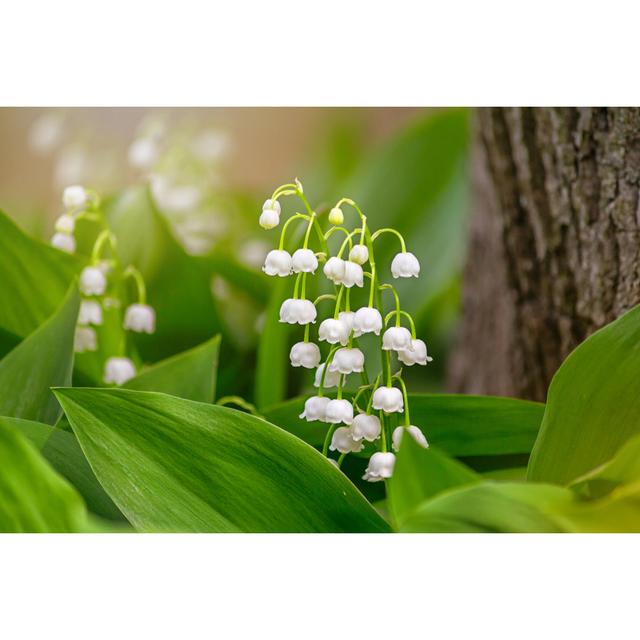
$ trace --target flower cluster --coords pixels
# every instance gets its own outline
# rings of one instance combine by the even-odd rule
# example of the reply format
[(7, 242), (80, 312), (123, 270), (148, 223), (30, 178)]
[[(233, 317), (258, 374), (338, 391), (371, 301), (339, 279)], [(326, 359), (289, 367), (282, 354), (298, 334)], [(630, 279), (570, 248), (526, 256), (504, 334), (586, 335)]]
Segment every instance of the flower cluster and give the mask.
[[(96, 352), (99, 348), (98, 331), (105, 323), (105, 314), (111, 310), (117, 312), (119, 320), (117, 329), (150, 334), (155, 331), (155, 310), (146, 303), (146, 289), (143, 277), (134, 266), (121, 270), (118, 258), (115, 238), (109, 230), (99, 205), (99, 197), (80, 186), (72, 186), (64, 190), (63, 202), (67, 210), (56, 222), (56, 231), (51, 242), (56, 248), (72, 253), (76, 248), (74, 233), (76, 220), (86, 218), (98, 223), (101, 229), (94, 242), (89, 261), (80, 274), (79, 287), (82, 296), (75, 334), (74, 349), (76, 353)], [(136, 375), (136, 368), (132, 359), (125, 355), (126, 339), (121, 341), (121, 353), (107, 358), (104, 364), (103, 381), (108, 384), (122, 385)], [(136, 283), (137, 301), (126, 306), (122, 319), (118, 314), (125, 296), (124, 285), (129, 277)], [(103, 255), (109, 248), (109, 258)]]
[[(331, 451), (339, 452), (338, 466), (348, 453), (361, 452), (366, 443), (372, 443), (376, 450), (370, 457), (363, 479), (374, 482), (392, 477), (396, 454), (405, 430), (423, 447), (428, 447), (427, 441), (419, 427), (411, 424), (407, 392), (400, 370), (393, 374), (393, 353), (404, 366), (425, 365), (432, 360), (423, 341), (416, 337), (414, 322), (410, 314), (401, 309), (399, 296), (393, 284), (381, 282), (381, 273), (375, 261), (374, 243), (382, 234), (393, 234), (399, 239), (401, 250), (393, 259), (390, 270), (393, 278), (419, 277), (420, 265), (416, 256), (407, 251), (404, 239), (398, 231), (387, 227), (372, 233), (365, 215), (353, 200), (343, 197), (328, 213), (330, 228), (325, 231), (305, 195), (301, 183), (297, 181), (277, 188), (263, 206), (258, 223), (266, 230), (279, 226), (282, 213), (280, 198), (297, 196), (306, 210), (290, 216), (283, 225), (278, 248), (267, 253), (263, 268), (265, 274), (276, 277), (295, 276), (293, 295), (281, 304), (280, 322), (305, 326), (303, 340), (294, 344), (290, 352), (291, 366), (314, 369), (317, 394), (307, 399), (300, 418), (310, 421), (321, 421), (329, 424), (323, 451), (326, 456)], [(322, 276), (333, 286), (334, 292), (323, 294), (312, 300), (307, 297), (307, 280), (319, 270), (322, 263)], [(319, 343), (327, 343), (327, 355), (323, 362), (320, 345), (311, 341), (311, 325), (318, 322), (318, 304), (326, 300), (333, 301), (333, 313), (318, 324), (317, 338)], [(285, 247), (287, 231), (297, 220), (307, 226), (300, 246), (291, 254)], [(380, 358), (378, 362), (366, 362), (360, 342), (367, 334), (377, 336)], [(344, 227), (343, 205), (349, 205), (358, 214), (358, 226), (351, 230)], [(347, 377), (354, 374), (361, 375), (362, 383), (350, 398), (343, 397)], [(352, 310), (351, 293), (361, 288), (368, 297), (368, 303)], [(336, 255), (330, 255), (329, 239), (335, 232), (345, 235)], [(387, 290), (393, 295), (394, 307), (386, 314), (381, 296)], [(381, 370), (374, 381), (370, 381), (369, 370)], [(335, 398), (325, 395), (327, 389), (336, 388)], [(318, 251), (310, 246), (317, 240)], [(399, 414), (403, 414), (402, 424), (398, 424)], [(402, 325), (403, 320), (408, 322), (410, 329)]]

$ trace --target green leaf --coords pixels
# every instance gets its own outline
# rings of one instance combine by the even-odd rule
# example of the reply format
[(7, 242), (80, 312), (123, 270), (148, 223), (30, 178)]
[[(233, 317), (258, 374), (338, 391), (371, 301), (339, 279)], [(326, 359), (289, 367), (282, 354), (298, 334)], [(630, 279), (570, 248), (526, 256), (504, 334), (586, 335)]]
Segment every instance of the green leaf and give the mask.
[(425, 449), (417, 444), (410, 436), (405, 434), (397, 457), (393, 476), (388, 484), (389, 506), (395, 522), (400, 523), (423, 502), (446, 490), (480, 481), (480, 476), (464, 465), (431, 448)]
[(9, 425), (0, 420), (0, 532), (74, 532), (87, 530), (86, 512), (82, 500), (72, 487), (52, 470), (31, 444)]
[[(447, 394), (409, 394), (412, 422), (423, 430), (430, 444), (451, 456), (491, 456), (530, 453), (544, 412), (544, 405), (537, 403), (509, 398)], [(297, 417), (303, 410), (305, 398), (301, 397), (266, 408), (262, 412), (267, 419), (316, 447), (322, 445), (326, 431), (326, 425), (322, 423), (309, 423)]]
[(610, 459), (627, 440), (640, 433), (640, 404), (637, 400), (640, 390), (640, 306), (634, 308), (612, 323), (595, 333), (573, 351), (563, 363), (553, 378), (549, 390), (547, 404), (539, 435), (534, 446), (529, 464), (528, 477), (532, 480), (566, 484)]
[(75, 275), (79, 272), (81, 264), (78, 258), (64, 253), (29, 237), (5, 214), (0, 210), (0, 328), (16, 337), (23, 338), (30, 334), (49, 318), (60, 305)]
[(223, 407), (185, 400), (162, 394), (118, 389), (69, 389), (55, 391), (84, 451), (102, 485), (135, 528), (144, 531), (248, 531), (252, 532), (359, 531), (387, 531), (387, 525), (344, 476), (322, 456), (304, 443), (261, 419)]
[(199, 346), (162, 361), (144, 370), (137, 376), (123, 386), (130, 389), (161, 392), (187, 399), (210, 403), (214, 401), (215, 395), (220, 340), (220, 336), (216, 336)]
[(124, 517), (104, 491), (93, 473), (73, 433), (39, 422), (4, 417), (0, 417), (0, 424), (4, 424), (16, 430), (36, 447), (51, 466), (56, 471), (72, 485), (82, 496), (89, 510), (94, 514), (108, 520), (123, 521)]
[(0, 415), (4, 415), (54, 424), (61, 413), (59, 406), (49, 387), (70, 384), (73, 365), (73, 349), (74, 335), (79, 306), (79, 295), (74, 282), (69, 289), (66, 297), (57, 312), (39, 328), (19, 344), (0, 361)]
[(287, 355), (289, 351), (289, 337), (291, 333), (290, 326), (279, 322), (279, 310), (283, 301), (290, 296), (291, 284), (287, 279), (279, 279), (273, 288), (271, 300), (265, 312), (265, 319), (259, 342), (257, 356), (255, 388), (255, 405), (260, 409), (282, 401), (286, 396), (286, 391), (289, 363)]
[(147, 187), (131, 189), (115, 200), (107, 211), (110, 226), (117, 238), (119, 255), (124, 265), (133, 264), (141, 270), (147, 285), (149, 303), (156, 309), (157, 323), (155, 335), (135, 335), (136, 343), (144, 360), (154, 362), (201, 344), (221, 331), (222, 326), (211, 291), (211, 278), (206, 263), (195, 257), (188, 255), (175, 239), (166, 221), (156, 209)]
[(569, 490), (551, 485), (516, 483), (500, 483), (487, 481), (482, 483), (466, 486), (439, 494), (434, 498), (425, 502), (401, 523), (401, 532), (527, 532), (532, 533), (561, 532), (566, 530), (566, 523), (559, 512), (573, 504), (573, 495)]
[(609, 461), (575, 480), (571, 485), (573, 489), (592, 498), (604, 496), (623, 484), (632, 484), (640, 481), (640, 435), (632, 438), (622, 446), (615, 456)]

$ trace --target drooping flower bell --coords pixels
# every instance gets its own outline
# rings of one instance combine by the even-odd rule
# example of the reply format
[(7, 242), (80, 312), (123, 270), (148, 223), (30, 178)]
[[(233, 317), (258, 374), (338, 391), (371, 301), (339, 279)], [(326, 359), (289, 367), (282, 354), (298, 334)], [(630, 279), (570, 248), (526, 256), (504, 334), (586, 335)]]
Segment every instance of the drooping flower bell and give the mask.
[(406, 431), (410, 434), (417, 444), (424, 448), (428, 448), (429, 446), (426, 438), (421, 430), (416, 426), (411, 425), (407, 426), (399, 426), (393, 431), (392, 438), (393, 450), (399, 451), (404, 432)]
[(96, 300), (82, 300), (79, 311), (78, 324), (83, 325), (102, 325), (103, 319), (102, 307)]
[(284, 323), (305, 325), (316, 322), (317, 312), (315, 305), (310, 300), (302, 299), (286, 299), (282, 304), (280, 310), (280, 321)]
[(370, 482), (375, 482), (384, 480), (392, 477), (395, 464), (395, 455), (390, 452), (376, 452), (370, 457), (363, 479)]
[(134, 303), (129, 306), (126, 310), (123, 325), (124, 329), (140, 333), (145, 333), (150, 334), (154, 333), (156, 319), (155, 310), (150, 306), (146, 304)]
[(390, 327), (383, 333), (383, 350), (404, 351), (412, 349), (412, 339), (410, 331), (404, 327)]
[(354, 262), (350, 261), (344, 261), (344, 273), (341, 282), (345, 286), (349, 288), (354, 286), (363, 287), (364, 283), (364, 276), (362, 267)]
[(381, 410), (387, 414), (395, 412), (404, 412), (404, 404), (402, 392), (397, 387), (392, 387), (380, 386), (374, 391), (372, 405), (374, 409)]
[(76, 249), (76, 242), (73, 236), (65, 233), (57, 232), (52, 236), (51, 241), (51, 245), (56, 248), (67, 253), (71, 254), (75, 253)]
[(345, 261), (335, 256), (328, 259), (323, 268), (324, 275), (330, 280), (336, 284), (342, 284), (345, 272)]
[(80, 209), (85, 207), (89, 198), (85, 188), (79, 185), (73, 185), (65, 188), (63, 194), (63, 204), (68, 209)]
[(354, 245), (349, 254), (349, 261), (350, 261), (359, 265), (364, 265), (368, 261), (369, 257), (367, 246), (363, 244)]
[(299, 417), (308, 421), (319, 421), (326, 422), (326, 407), (330, 400), (328, 397), (312, 396), (305, 401), (304, 409)]
[(420, 265), (418, 260), (415, 255), (409, 252), (400, 252), (394, 257), (391, 266), (391, 271), (394, 278), (401, 278), (418, 277), (420, 272)]
[(349, 336), (349, 327), (347, 323), (340, 319), (328, 318), (323, 320), (319, 327), (318, 334), (319, 339), (327, 342), (330, 344), (334, 344), (341, 343), (343, 346), (347, 344)]
[(354, 440), (351, 428), (347, 427), (339, 427), (333, 432), (331, 443), (329, 447), (331, 451), (338, 451), (343, 454), (354, 452), (359, 452), (363, 447), (363, 442), (356, 440)]
[(296, 273), (315, 273), (318, 266), (318, 260), (314, 252), (309, 249), (302, 248), (295, 251), (292, 258), (292, 270)]
[(262, 267), (263, 272), (270, 276), (275, 276), (286, 277), (292, 273), (292, 257), (287, 251), (281, 250), (272, 250), (267, 254), (263, 268)]
[(259, 223), (261, 227), (267, 230), (272, 229), (278, 226), (280, 217), (281, 209), (280, 203), (276, 200), (267, 199), (263, 205), (262, 212), (259, 219)]
[(411, 366), (415, 364), (425, 365), (429, 362), (434, 361), (432, 357), (428, 356), (426, 344), (420, 339), (411, 340), (411, 349), (407, 350), (398, 351), (398, 358), (404, 365)]
[(369, 415), (364, 413), (360, 413), (354, 417), (352, 425), (352, 437), (356, 440), (361, 440), (363, 439), (372, 442), (379, 438), (381, 434), (381, 423), (378, 417), (374, 415)]
[(123, 357), (111, 357), (106, 361), (104, 370), (103, 381), (108, 384), (122, 385), (132, 378), (136, 375), (135, 365), (129, 358)]
[(79, 285), (81, 290), (84, 295), (91, 296), (95, 295), (99, 296), (103, 295), (106, 289), (107, 283), (106, 277), (100, 268), (92, 266), (87, 266), (81, 272)]
[(290, 360), (293, 367), (315, 368), (319, 365), (321, 358), (320, 348), (315, 343), (309, 342), (298, 342), (293, 345), (290, 351)]
[(95, 330), (93, 328), (86, 326), (79, 326), (75, 328), (74, 341), (74, 351), (77, 353), (92, 352), (97, 350), (97, 338)]
[[(327, 370), (326, 374), (324, 376), (323, 389), (333, 388), (337, 386), (339, 382), (340, 378), (340, 374), (336, 371)], [(320, 387), (322, 380), (323, 373), (326, 365), (326, 363), (321, 363), (318, 367), (316, 371), (314, 382), (314, 386), (318, 388)]]
[(326, 421), (330, 423), (343, 423), (349, 425), (353, 422), (353, 406), (348, 400), (342, 399), (332, 399), (327, 403), (326, 410)]
[(332, 361), (329, 367), (329, 371), (336, 371), (342, 374), (346, 375), (354, 372), (358, 373), (364, 371), (364, 364), (365, 358), (363, 352), (358, 348), (340, 348), (335, 353)]
[(349, 334), (353, 329), (353, 322), (355, 313), (351, 311), (341, 311), (338, 315), (338, 319), (346, 324), (348, 328)]
[(62, 214), (56, 221), (54, 227), (55, 231), (59, 233), (64, 234), (70, 235), (74, 233), (75, 227), (75, 221), (73, 216), (69, 214)]
[(356, 311), (353, 320), (353, 328), (354, 336), (358, 337), (367, 333), (375, 333), (375, 335), (379, 335), (383, 325), (382, 317), (380, 313), (376, 308), (370, 307), (362, 307)]
[(342, 225), (344, 221), (344, 215), (340, 207), (333, 207), (330, 211), (328, 216), (329, 222), (333, 225)]

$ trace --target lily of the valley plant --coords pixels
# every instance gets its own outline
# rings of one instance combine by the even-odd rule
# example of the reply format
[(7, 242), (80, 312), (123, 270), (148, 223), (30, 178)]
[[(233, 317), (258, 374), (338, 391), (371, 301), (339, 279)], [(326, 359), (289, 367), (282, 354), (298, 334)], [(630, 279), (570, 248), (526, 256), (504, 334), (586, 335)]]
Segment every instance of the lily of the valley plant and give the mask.
[[(403, 236), (393, 228), (371, 229), (367, 217), (351, 198), (342, 197), (328, 213), (329, 228), (325, 230), (321, 216), (311, 207), (300, 181), (279, 186), (264, 203), (259, 223), (267, 231), (279, 226), (282, 213), (280, 199), (291, 196), (298, 198), (305, 212), (294, 212), (282, 226), (278, 247), (268, 253), (262, 270), (269, 276), (283, 277), (294, 276), (292, 295), (281, 304), (280, 322), (304, 326), (303, 340), (292, 345), (290, 356), (292, 366), (314, 369), (317, 394), (307, 398), (301, 419), (329, 423), (322, 452), (339, 466), (349, 453), (362, 451), (365, 441), (373, 443), (377, 450), (371, 455), (363, 479), (373, 482), (389, 479), (393, 474), (395, 453), (406, 430), (423, 448), (429, 445), (420, 427), (412, 425), (406, 386), (402, 376), (402, 366), (425, 365), (431, 361), (424, 341), (416, 337), (415, 324), (410, 314), (403, 309), (394, 284), (381, 281), (382, 271), (375, 258), (376, 241), (384, 234), (395, 235), (401, 247), (390, 266), (393, 279), (419, 277), (420, 265), (414, 254), (408, 252)], [(308, 281), (321, 268), (323, 276), (333, 285), (334, 292), (320, 295), (314, 300), (307, 297)], [(300, 245), (292, 254), (285, 249), (288, 230), (296, 221), (306, 226)], [(366, 334), (374, 334), (378, 339), (375, 359), (370, 355), (366, 358), (360, 342)], [(365, 289), (367, 304), (352, 309), (351, 292), (354, 287)], [(361, 383), (353, 394), (346, 394), (345, 387), (348, 376), (361, 376)], [(342, 240), (335, 255), (330, 254), (329, 239), (337, 233)], [(355, 226), (345, 226), (344, 206), (354, 210)], [(319, 319), (319, 309), (328, 307), (330, 312), (326, 319)], [(327, 343), (324, 361), (320, 343)], [(311, 326), (317, 324), (317, 335), (312, 337)], [(340, 456), (334, 461), (329, 452), (337, 452)], [(335, 394), (327, 395), (327, 390), (336, 388)]]

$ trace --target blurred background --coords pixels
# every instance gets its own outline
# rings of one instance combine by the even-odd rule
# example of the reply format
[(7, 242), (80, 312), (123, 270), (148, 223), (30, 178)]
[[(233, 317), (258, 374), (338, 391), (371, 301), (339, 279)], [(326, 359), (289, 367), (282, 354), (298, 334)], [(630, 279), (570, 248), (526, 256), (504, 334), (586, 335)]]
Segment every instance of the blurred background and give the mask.
[[(219, 394), (238, 393), (264, 407), (309, 389), (310, 378), (289, 368), (288, 349), (293, 340), (291, 329), (272, 321), (280, 300), (289, 295), (285, 282), (274, 282), (259, 271), (267, 252), (277, 243), (278, 231), (264, 232), (257, 223), (262, 203), (278, 185), (299, 177), (313, 206), (326, 207), (346, 195), (360, 203), (374, 228), (392, 226), (404, 233), (409, 247), (422, 261), (421, 279), (396, 282), (405, 308), (412, 313), (435, 361), (428, 367), (411, 367), (408, 378), (413, 390), (443, 390), (446, 364), (460, 315), (460, 278), (466, 255), (469, 206), (468, 152), (469, 144), (469, 114), (465, 109), (363, 108), (256, 108), (144, 109), (130, 108), (0, 109), (0, 208), (31, 234), (48, 243), (55, 219), (62, 213), (61, 194), (65, 186), (78, 183), (99, 191), (113, 214), (130, 260), (137, 263), (149, 281), (151, 302), (158, 307), (158, 329), (163, 341), (139, 345), (143, 357), (148, 363), (199, 343), (215, 331), (223, 334), (225, 366), (221, 374)], [(168, 299), (181, 284), (168, 280), (167, 270), (190, 273), (205, 266), (214, 307), (193, 304), (193, 314), (217, 316), (187, 323)], [(144, 185), (149, 187), (159, 211), (184, 256), (166, 244), (156, 242), (131, 194)], [(380, 240), (380, 261), (388, 264), (398, 248), (393, 240)], [(157, 255), (151, 259), (149, 245), (155, 241)]]

